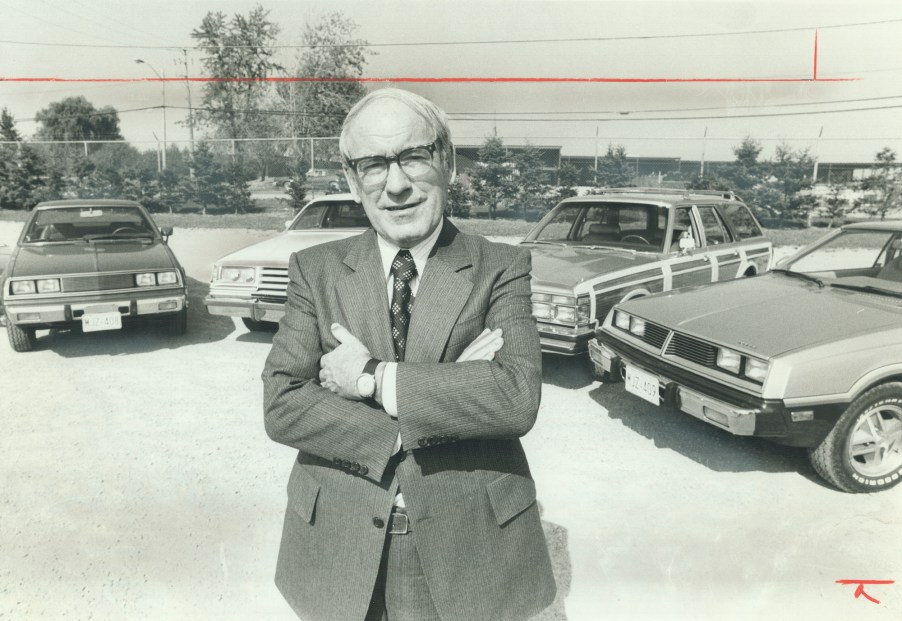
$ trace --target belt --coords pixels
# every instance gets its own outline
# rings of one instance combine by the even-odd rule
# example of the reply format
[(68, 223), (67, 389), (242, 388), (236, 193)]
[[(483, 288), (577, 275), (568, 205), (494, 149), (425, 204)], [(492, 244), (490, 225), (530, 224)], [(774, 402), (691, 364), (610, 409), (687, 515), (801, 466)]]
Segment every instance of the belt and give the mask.
[(389, 518), (388, 530), (388, 534), (393, 535), (403, 535), (411, 532), (410, 523), (405, 507), (393, 507), (392, 512)]

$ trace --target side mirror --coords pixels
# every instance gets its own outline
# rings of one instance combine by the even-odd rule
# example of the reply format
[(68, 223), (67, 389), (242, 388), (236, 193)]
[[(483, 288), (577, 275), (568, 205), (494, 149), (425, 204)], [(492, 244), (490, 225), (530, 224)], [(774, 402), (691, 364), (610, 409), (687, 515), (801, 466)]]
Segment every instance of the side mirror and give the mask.
[(679, 247), (681, 252), (687, 252), (692, 250), (696, 248), (697, 244), (692, 236), (688, 231), (684, 231), (679, 238)]
[(170, 226), (160, 227), (160, 232), (164, 242), (168, 241), (169, 236), (173, 235), (173, 227)]

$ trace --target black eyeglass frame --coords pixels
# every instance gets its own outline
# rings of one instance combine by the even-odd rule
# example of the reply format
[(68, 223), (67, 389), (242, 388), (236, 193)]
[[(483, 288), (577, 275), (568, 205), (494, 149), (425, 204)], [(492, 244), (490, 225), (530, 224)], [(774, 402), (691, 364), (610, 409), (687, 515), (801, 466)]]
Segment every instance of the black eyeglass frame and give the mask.
[(427, 149), (433, 159), (438, 146), (438, 140), (434, 140), (432, 143), (410, 147), (393, 156), (384, 156), (372, 155), (353, 159), (345, 158), (346, 165), (358, 175), (360, 174), (357, 169), (357, 164), (365, 160), (374, 159), (378, 159), (384, 161), (386, 165), (386, 169), (390, 168), (392, 162), (397, 163), (399, 167), (404, 168), (401, 164), (401, 159), (405, 154), (418, 149)]

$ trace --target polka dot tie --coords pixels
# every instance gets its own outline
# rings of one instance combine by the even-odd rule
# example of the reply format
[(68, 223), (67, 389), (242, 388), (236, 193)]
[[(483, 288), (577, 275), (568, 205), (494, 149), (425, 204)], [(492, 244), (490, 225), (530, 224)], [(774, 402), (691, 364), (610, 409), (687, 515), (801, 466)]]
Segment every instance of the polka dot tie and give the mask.
[(392, 298), (390, 310), (392, 334), (397, 361), (404, 361), (407, 335), (413, 304), (410, 282), (417, 273), (416, 267), (412, 256), (409, 250), (400, 249), (391, 266), (390, 274), (394, 277)]

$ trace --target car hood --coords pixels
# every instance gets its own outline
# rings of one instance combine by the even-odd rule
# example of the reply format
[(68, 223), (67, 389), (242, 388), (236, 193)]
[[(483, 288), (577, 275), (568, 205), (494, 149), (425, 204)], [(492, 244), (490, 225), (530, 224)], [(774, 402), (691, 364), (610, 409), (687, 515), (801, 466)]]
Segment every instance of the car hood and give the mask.
[(287, 266), (291, 254), (309, 247), (358, 235), (367, 229), (347, 229), (339, 230), (289, 231), (272, 238), (246, 247), (222, 257), (216, 264), (258, 266)]
[(600, 248), (586, 248), (566, 246), (535, 245), (528, 243), (521, 244), (531, 249), (532, 257), (532, 268), (533, 286), (539, 288), (559, 288), (571, 289), (578, 284), (596, 277), (658, 261), (661, 259), (658, 255)]
[(815, 284), (776, 274), (765, 275), (673, 291), (620, 305), (623, 309), (653, 322), (705, 340), (728, 346), (764, 357), (770, 357), (833, 340), (840, 340), (857, 334), (897, 328), (902, 320), (902, 299), (827, 287), (820, 288)]
[(86, 243), (66, 244), (51, 244), (40, 246), (21, 246), (15, 257), (12, 275), (19, 277), (26, 276), (38, 276), (52, 274), (74, 274), (117, 271), (173, 269), (174, 265), (163, 243), (115, 242), (110, 243), (98, 242), (91, 244)]

